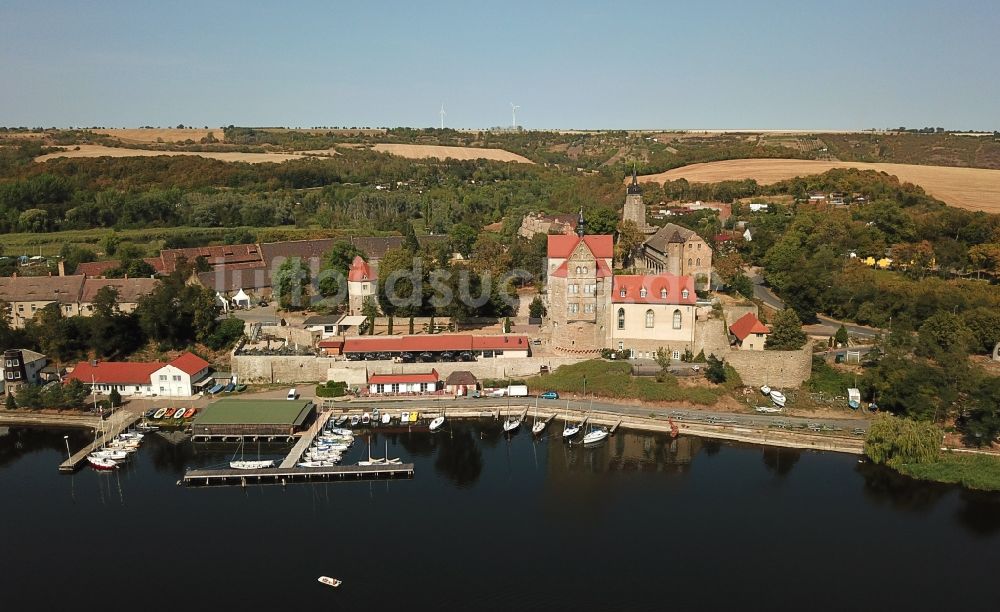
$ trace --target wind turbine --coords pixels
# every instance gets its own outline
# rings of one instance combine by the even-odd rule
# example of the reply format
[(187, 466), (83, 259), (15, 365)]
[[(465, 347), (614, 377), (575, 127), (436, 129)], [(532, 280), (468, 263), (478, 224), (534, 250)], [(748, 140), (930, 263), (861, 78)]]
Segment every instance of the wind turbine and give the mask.
[(442, 102), (440, 113), (440, 129), (444, 130), (445, 126), (444, 123), (444, 119), (446, 115), (446, 112)]
[(520, 106), (515, 104), (511, 102), (510, 104), (512, 111), (512, 129), (516, 130), (517, 126), (516, 117), (516, 110), (520, 108)]

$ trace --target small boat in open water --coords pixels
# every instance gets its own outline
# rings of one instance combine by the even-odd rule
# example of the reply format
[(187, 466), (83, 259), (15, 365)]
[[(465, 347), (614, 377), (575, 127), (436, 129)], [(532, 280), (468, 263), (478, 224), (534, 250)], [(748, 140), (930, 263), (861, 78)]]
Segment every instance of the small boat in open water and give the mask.
[(341, 580), (325, 576), (318, 577), (319, 582), (325, 585), (330, 586), (335, 588), (340, 586), (343, 582)]
[(429, 425), (429, 429), (431, 432), (435, 432), (443, 426), (445, 422), (445, 416), (438, 416), (431, 421)]

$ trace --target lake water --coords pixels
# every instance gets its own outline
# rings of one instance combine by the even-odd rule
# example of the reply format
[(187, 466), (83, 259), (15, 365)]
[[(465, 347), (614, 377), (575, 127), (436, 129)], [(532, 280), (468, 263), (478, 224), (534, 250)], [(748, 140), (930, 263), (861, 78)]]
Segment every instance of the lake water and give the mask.
[[(277, 486), (186, 488), (175, 485), (187, 467), (217, 465), (230, 460), (233, 451), (170, 443), (151, 435), (132, 463), (116, 473), (99, 474), (87, 468), (72, 476), (57, 474), (56, 465), (66, 456), (62, 432), (15, 428), (0, 438), (0, 581), (4, 609), (90, 610), (131, 607), (142, 610), (358, 610), (362, 609), (467, 610), (916, 609), (995, 608), (1000, 557), (1000, 496), (970, 493), (954, 487), (917, 483), (845, 455), (790, 451), (623, 431), (599, 448), (569, 447), (556, 437), (535, 444), (526, 430), (507, 441), (497, 423), (465, 422), (441, 433), (372, 437), (373, 454), (399, 456), (415, 464), (414, 480)], [(318, 584), (315, 577), (326, 574), (345, 580), (338, 590)], [(347, 462), (367, 452), (360, 437)], [(83, 444), (83, 433), (70, 433), (74, 447)]]

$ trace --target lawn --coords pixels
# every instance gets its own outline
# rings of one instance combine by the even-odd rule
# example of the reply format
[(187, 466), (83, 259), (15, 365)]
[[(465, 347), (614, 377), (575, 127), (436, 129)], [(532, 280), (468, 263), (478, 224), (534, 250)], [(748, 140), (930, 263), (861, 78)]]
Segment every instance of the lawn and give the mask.
[(938, 460), (931, 463), (909, 464), (904, 464), (899, 468), (900, 472), (914, 478), (939, 482), (960, 484), (965, 487), (973, 489), (992, 491), (1000, 491), (1000, 457), (987, 455), (978, 455), (943, 452)]
[(634, 399), (653, 402), (665, 401), (690, 402), (695, 404), (710, 405), (715, 404), (720, 396), (727, 391), (722, 387), (681, 387), (673, 376), (666, 382), (657, 382), (655, 378), (647, 377), (632, 377), (628, 363), (599, 360), (591, 360), (582, 363), (561, 366), (552, 373), (544, 376), (536, 376), (525, 381), (529, 388), (540, 393), (549, 390), (553, 390), (562, 393), (592, 394), (596, 396), (619, 399)]

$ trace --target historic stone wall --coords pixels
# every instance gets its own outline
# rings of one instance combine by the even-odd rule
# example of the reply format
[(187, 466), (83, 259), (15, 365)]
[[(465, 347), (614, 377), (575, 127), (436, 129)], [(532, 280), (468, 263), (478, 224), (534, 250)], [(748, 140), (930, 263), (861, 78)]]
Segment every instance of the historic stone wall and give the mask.
[(231, 361), (231, 367), (233, 374), (237, 376), (240, 382), (251, 384), (256, 383), (290, 383), (326, 381), (329, 368), (336, 366), (338, 362), (331, 358), (308, 356), (266, 356), (234, 355)]
[(795, 351), (741, 351), (737, 350), (728, 352), (725, 359), (739, 374), (746, 385), (757, 387), (766, 384), (775, 388), (797, 388), (810, 377), (812, 361), (812, 344), (808, 343), (802, 349)]

